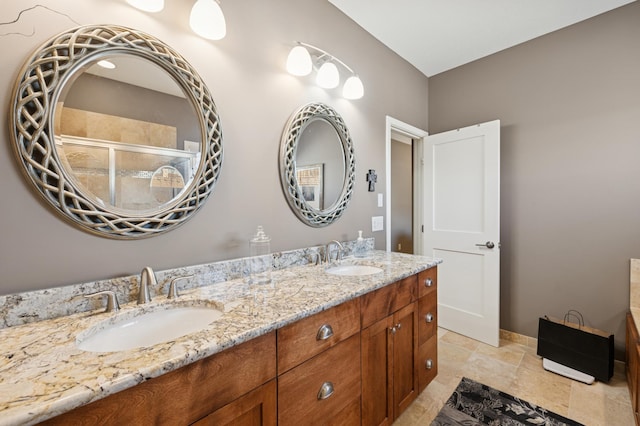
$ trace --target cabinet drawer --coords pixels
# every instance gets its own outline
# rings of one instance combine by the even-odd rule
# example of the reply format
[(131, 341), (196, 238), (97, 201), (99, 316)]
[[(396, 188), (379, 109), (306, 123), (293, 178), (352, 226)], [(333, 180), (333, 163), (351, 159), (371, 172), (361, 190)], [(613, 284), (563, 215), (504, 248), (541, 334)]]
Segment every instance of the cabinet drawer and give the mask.
[(296, 322), (277, 330), (278, 360), (278, 374), (285, 372), (329, 348), (359, 332), (360, 326), (359, 321), (360, 299), (355, 299)]
[(361, 309), (361, 314), (362, 328), (365, 328), (417, 300), (417, 287), (418, 275), (416, 274), (369, 293), (362, 296)]
[(428, 294), (435, 291), (437, 288), (437, 267), (433, 267), (424, 271), (423, 271), (418, 274), (418, 290), (420, 298), (424, 297)]
[(418, 367), (419, 387), (420, 392), (425, 389), (428, 384), (436, 377), (438, 368), (437, 353), (437, 335), (434, 335), (425, 343), (419, 346), (419, 363)]
[[(278, 422), (280, 426), (293, 425), (297, 426), (304, 420), (304, 424), (359, 424), (359, 404), (361, 392), (360, 359), (360, 333), (355, 335), (278, 377)], [(320, 392), (324, 385), (327, 390), (330, 383), (333, 390), (331, 395), (329, 390), (322, 396)], [(354, 415), (355, 406), (358, 410), (358, 414)]]
[(429, 295), (420, 299), (419, 300), (418, 327), (419, 345), (424, 344), (429, 339), (437, 333), (437, 300), (436, 293), (434, 292)]

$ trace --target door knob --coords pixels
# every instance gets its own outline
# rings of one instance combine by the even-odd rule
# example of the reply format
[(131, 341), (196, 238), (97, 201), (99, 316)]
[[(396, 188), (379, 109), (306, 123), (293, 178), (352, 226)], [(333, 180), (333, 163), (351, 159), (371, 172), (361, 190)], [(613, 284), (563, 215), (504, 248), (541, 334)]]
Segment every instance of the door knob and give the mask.
[(486, 243), (482, 244), (476, 244), (476, 246), (481, 247), (485, 247), (489, 249), (493, 249), (495, 246), (495, 244), (491, 241), (487, 241)]

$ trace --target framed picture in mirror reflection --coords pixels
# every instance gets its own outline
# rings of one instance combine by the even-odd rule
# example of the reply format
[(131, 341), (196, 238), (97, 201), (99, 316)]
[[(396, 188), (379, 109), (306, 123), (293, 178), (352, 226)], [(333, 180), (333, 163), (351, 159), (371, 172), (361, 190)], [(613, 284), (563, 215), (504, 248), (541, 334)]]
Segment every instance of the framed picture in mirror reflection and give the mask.
[(324, 196), (323, 191), (324, 169), (324, 164), (314, 164), (312, 165), (296, 166), (296, 178), (304, 199), (307, 204), (312, 208), (319, 211), (324, 210)]

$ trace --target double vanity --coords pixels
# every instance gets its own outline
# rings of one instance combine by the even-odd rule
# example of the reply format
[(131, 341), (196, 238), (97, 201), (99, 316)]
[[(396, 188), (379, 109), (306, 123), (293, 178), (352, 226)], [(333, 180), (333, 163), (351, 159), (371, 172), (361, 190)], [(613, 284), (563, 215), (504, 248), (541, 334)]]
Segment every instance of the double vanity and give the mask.
[[(0, 297), (0, 425), (51, 424), (332, 424), (375, 425), (392, 423), (437, 373), (437, 260), (425, 257), (373, 251), (366, 258), (346, 258), (329, 265), (320, 261), (321, 248), (312, 248), (273, 254), (266, 259), (273, 271), (271, 284), (250, 284), (242, 259), (159, 272), (158, 276), (147, 266), (141, 275)], [(149, 34), (116, 25), (87, 25), (71, 29), (49, 39), (25, 63), (16, 82), (11, 104), (12, 144), (22, 172), (35, 190), (57, 214), (85, 232), (121, 241), (148, 238), (176, 229), (197, 213), (214, 190), (223, 161), (222, 131), (216, 105), (196, 70), (174, 49)], [(295, 110), (282, 134), (278, 167), (284, 196), (295, 216), (311, 228), (327, 227), (341, 217), (355, 192), (355, 153), (348, 127), (338, 112), (324, 103), (309, 103)], [(117, 115), (91, 103), (111, 93), (130, 93), (133, 116)], [(105, 61), (118, 68), (146, 69), (144, 80), (167, 83), (152, 90), (134, 85), (131, 78), (100, 69)], [(105, 94), (85, 97), (87, 86)], [(138, 117), (140, 111), (153, 111), (152, 116)]]
[[(385, 419), (391, 423), (431, 380), (437, 371), (436, 298), (438, 260), (419, 256), (374, 251), (364, 259), (347, 258), (331, 269), (324, 265), (290, 266), (273, 272), (272, 284), (251, 285), (245, 277), (178, 290), (179, 297), (168, 299), (164, 284), (152, 290), (152, 300), (146, 304), (124, 303), (119, 311), (105, 312), (106, 308), (0, 329), (3, 357), (0, 372), (0, 425), (31, 424), (47, 421), (56, 424), (84, 423), (129, 424), (139, 423), (190, 424), (201, 420), (205, 424), (224, 424), (223, 419), (258, 416), (263, 424), (288, 424), (334, 418), (349, 424), (379, 424)], [(138, 339), (127, 339), (126, 321), (138, 319), (139, 333), (153, 339), (141, 347)], [(197, 325), (199, 314), (214, 315)], [(165, 324), (154, 330), (155, 322)]]

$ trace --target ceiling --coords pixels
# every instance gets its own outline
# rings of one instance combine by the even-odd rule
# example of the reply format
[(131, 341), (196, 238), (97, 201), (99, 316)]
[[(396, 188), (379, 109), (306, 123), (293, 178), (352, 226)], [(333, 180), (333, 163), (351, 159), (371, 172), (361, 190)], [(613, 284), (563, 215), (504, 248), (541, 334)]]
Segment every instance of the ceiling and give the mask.
[(589, 18), (629, 3), (636, 0), (395, 0), (328, 0), (335, 6), (388, 47), (429, 77)]

